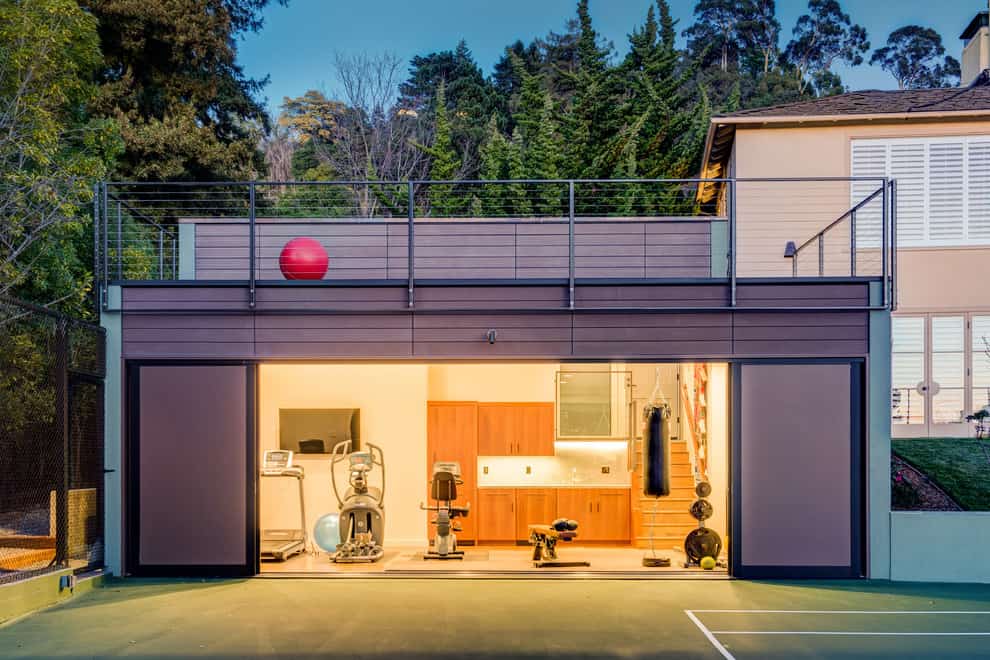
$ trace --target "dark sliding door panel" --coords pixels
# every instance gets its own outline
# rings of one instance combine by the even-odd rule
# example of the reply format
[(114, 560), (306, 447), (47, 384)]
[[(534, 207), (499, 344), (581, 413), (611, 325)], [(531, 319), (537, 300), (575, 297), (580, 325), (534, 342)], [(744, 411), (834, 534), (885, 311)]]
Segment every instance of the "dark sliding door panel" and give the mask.
[(129, 405), (127, 571), (133, 575), (236, 576), (255, 574), (257, 564), (254, 429), (255, 366), (243, 364), (191, 364), (141, 363), (128, 366)]
[(862, 362), (837, 362), (777, 363), (755, 362), (734, 365), (733, 390), (733, 475), (732, 550), (733, 572), (737, 577), (762, 578), (840, 578), (861, 577), (863, 564), (862, 429)]

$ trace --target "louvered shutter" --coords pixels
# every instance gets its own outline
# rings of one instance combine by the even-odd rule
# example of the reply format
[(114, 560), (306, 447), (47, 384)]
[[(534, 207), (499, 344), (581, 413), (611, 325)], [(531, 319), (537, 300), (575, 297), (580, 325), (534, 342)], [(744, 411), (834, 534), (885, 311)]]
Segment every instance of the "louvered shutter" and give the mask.
[(964, 238), (964, 143), (960, 141), (933, 141), (929, 143), (928, 171), (928, 237), (930, 242), (941, 244), (952, 243), (962, 243)]
[(982, 140), (971, 140), (968, 146), (967, 166), (968, 170), (967, 194), (968, 208), (968, 237), (972, 242), (985, 243), (990, 241), (990, 141)]
[(897, 180), (897, 236), (899, 246), (921, 245), (925, 240), (926, 172), (925, 143), (898, 141), (889, 144), (890, 158), (889, 176)]
[[(854, 141), (852, 145), (852, 177), (883, 177), (887, 175), (887, 147), (884, 143)], [(882, 197), (878, 197), (872, 202), (866, 205), (857, 212), (856, 223), (856, 239), (858, 248), (879, 247), (881, 243), (883, 214), (882, 205)], [(880, 187), (880, 181), (853, 181), (850, 188), (850, 207), (856, 206)]]

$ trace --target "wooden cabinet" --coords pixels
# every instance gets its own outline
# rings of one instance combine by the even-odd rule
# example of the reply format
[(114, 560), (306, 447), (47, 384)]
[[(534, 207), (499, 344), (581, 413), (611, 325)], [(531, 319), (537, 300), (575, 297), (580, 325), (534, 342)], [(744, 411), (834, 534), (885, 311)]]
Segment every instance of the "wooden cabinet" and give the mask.
[[(472, 508), (468, 516), (457, 518), (462, 531), (458, 533), (458, 542), (476, 540), (477, 521), (476, 517), (477, 489), (478, 405), (473, 402), (427, 402), (427, 469), (425, 495), (427, 503), (432, 504), (429, 481), (432, 476), (433, 466), (436, 461), (456, 461), (460, 463), (463, 484), (458, 486), (458, 498), (455, 503), (462, 506), (470, 502)], [(435, 534), (432, 524), (428, 523), (428, 537), (432, 538)], [(429, 511), (428, 522), (436, 515)]]
[(525, 541), (529, 539), (529, 532), (528, 525), (533, 524), (548, 524), (556, 518), (557, 505), (556, 500), (556, 490), (548, 488), (526, 488), (524, 489), (516, 489), (516, 514), (515, 518), (516, 530), (516, 540)]
[(476, 518), (478, 525), (478, 539), (481, 543), (485, 541), (496, 542), (512, 542), (516, 540), (516, 496), (515, 489), (509, 488), (480, 488), (478, 492), (477, 514)]
[(514, 455), (525, 456), (552, 456), (554, 452), (554, 403), (478, 403), (478, 454), (498, 456)]
[(577, 520), (579, 524), (578, 533), (578, 541), (600, 541), (625, 542), (630, 540), (630, 490), (623, 488), (562, 488), (557, 490), (557, 517), (564, 517)]

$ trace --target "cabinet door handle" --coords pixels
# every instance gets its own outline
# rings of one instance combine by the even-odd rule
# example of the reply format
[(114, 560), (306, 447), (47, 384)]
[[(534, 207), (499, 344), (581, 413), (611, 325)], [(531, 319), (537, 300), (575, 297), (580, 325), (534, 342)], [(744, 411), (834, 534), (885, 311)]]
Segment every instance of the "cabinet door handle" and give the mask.
[(601, 502), (597, 503), (597, 512), (600, 512), (600, 503)]

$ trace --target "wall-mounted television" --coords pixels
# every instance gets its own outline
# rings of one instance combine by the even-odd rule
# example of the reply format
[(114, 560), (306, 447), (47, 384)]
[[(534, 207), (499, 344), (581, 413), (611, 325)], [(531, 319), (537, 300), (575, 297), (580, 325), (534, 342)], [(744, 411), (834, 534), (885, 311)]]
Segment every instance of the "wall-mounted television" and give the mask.
[(279, 409), (279, 449), (290, 450), (298, 454), (329, 454), (336, 444), (345, 440), (351, 442), (350, 451), (356, 451), (360, 445), (360, 409)]

